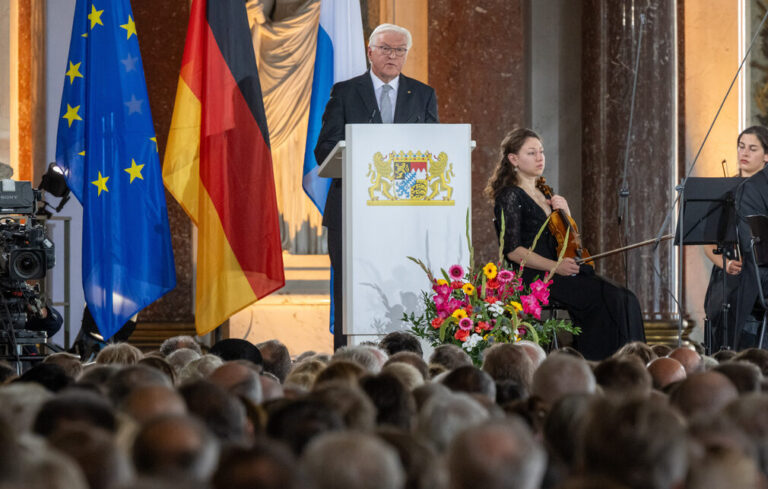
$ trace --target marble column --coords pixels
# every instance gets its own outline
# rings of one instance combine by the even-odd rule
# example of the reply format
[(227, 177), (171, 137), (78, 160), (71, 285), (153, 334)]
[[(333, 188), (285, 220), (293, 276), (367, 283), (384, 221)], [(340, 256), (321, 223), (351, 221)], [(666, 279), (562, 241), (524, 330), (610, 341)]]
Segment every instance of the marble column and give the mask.
[[(157, 139), (161, 164), (163, 158), (171, 121), (189, 17), (189, 2), (185, 0), (132, 0), (132, 6), (139, 39), (148, 92)], [(193, 299), (194, 295), (193, 271), (192, 224), (183, 210), (171, 195), (166, 192), (177, 278), (176, 288), (141, 312), (139, 318), (141, 322), (158, 322), (189, 323), (194, 321)]]
[[(676, 99), (675, 0), (585, 0), (583, 6), (582, 105), (583, 123), (582, 172), (583, 218), (582, 231), (585, 244), (593, 254), (655, 237), (661, 227), (675, 197), (674, 188), (677, 178), (676, 134), (677, 128)], [(598, 261), (597, 272), (626, 285), (637, 294), (647, 319), (669, 319), (676, 310), (668, 290), (675, 291), (674, 247), (667, 240), (655, 254), (652, 247), (644, 247)], [(626, 167), (626, 185), (629, 195), (623, 221), (619, 224), (619, 190), (622, 186), (627, 146), (629, 157)], [(628, 139), (635, 61), (640, 50), (633, 126)], [(668, 225), (664, 233), (673, 231)], [(642, 44), (638, 43), (642, 30)]]
[(488, 0), (479, 5), (475, 0), (429, 0), (429, 83), (436, 89), (440, 122), (445, 123), (472, 123), (472, 137), (478, 144), (472, 155), (472, 234), (477, 262), (498, 258), (498, 243), (492, 222), (493, 206), (484, 196), (483, 191), (490, 175), (497, 162), (500, 140), (515, 124), (524, 125), (526, 121), (526, 40), (524, 28), (527, 18), (523, 0)]

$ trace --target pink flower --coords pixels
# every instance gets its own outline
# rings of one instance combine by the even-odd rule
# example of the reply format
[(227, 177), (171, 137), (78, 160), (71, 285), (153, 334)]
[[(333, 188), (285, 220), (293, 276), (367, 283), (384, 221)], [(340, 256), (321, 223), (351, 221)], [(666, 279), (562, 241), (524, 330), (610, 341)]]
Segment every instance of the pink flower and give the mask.
[(463, 278), (465, 273), (463, 267), (457, 264), (450, 267), (448, 273), (451, 279), (456, 280), (462, 279)]
[(450, 285), (446, 284), (436, 284), (431, 288), (438, 294), (444, 296), (450, 294), (451, 290), (452, 290)]
[(533, 315), (536, 319), (541, 319), (541, 312), (542, 310), (538, 300), (533, 294), (528, 295), (520, 296), (520, 301), (523, 307), (523, 311), (524, 313)]
[(500, 283), (505, 284), (511, 282), (515, 277), (514, 273), (508, 270), (502, 270), (500, 271), (499, 271), (496, 278)]
[(459, 328), (462, 330), (468, 331), (472, 329), (473, 325), (473, 321), (468, 317), (465, 317), (459, 321)]
[(553, 281), (544, 282), (540, 279), (539, 279), (530, 284), (531, 291), (533, 296), (544, 305), (548, 305), (548, 300), (550, 293), (549, 286)]
[(437, 295), (433, 297), (433, 301), (437, 309), (445, 305), (448, 301), (449, 300), (447, 296), (439, 295)]

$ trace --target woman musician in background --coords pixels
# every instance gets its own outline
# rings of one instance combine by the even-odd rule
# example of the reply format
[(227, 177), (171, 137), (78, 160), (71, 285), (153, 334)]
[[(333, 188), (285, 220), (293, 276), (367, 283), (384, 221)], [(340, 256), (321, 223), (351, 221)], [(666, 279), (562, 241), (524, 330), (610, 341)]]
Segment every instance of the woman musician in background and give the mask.
[[(730, 345), (731, 338), (723, 338), (726, 331), (733, 333), (737, 315), (735, 309), (741, 277), (742, 263), (735, 247), (729, 247), (724, 250), (726, 257), (725, 269), (726, 289), (726, 302), (731, 305), (728, 317), (728, 328), (724, 328), (722, 311), (723, 301), (723, 257), (714, 253), (717, 247), (708, 245), (704, 247), (705, 254), (713, 264), (710, 280), (705, 296), (704, 305), (706, 316), (709, 321), (712, 334), (712, 351), (716, 352), (724, 346)], [(744, 130), (737, 138), (738, 176), (746, 179), (761, 171), (768, 162), (768, 129), (762, 126), (753, 126)]]
[(576, 337), (574, 346), (589, 360), (598, 360), (608, 357), (624, 344), (636, 340), (645, 341), (642, 314), (637, 298), (631, 291), (614, 284), (595, 274), (591, 266), (577, 264), (573, 258), (564, 258), (557, 266), (557, 242), (550, 230), (545, 228), (533, 251), (528, 253), (535, 237), (551, 212), (559, 210), (570, 215), (567, 201), (562, 196), (553, 195), (548, 199), (539, 187), (545, 166), (545, 157), (540, 137), (533, 130), (520, 128), (512, 131), (502, 140), (499, 162), (485, 189), (486, 194), (494, 203), (495, 222), (497, 235), (501, 232), (502, 215), (505, 223), (503, 253), (507, 260), (519, 264), (524, 261), (523, 278), (527, 284), (555, 267), (550, 290), (551, 298), (566, 307), (575, 325), (582, 329), (582, 333)]

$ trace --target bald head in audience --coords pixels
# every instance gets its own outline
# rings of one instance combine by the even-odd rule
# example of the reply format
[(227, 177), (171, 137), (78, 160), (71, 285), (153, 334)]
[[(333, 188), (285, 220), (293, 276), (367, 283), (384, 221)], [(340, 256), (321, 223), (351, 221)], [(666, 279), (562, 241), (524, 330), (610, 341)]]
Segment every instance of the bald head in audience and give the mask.
[(686, 375), (690, 376), (691, 374), (699, 372), (703, 370), (702, 357), (693, 349), (686, 347), (678, 347), (670, 352), (668, 356), (680, 362), (683, 366), (686, 372)]
[(671, 358), (658, 358), (647, 364), (647, 369), (653, 380), (653, 386), (657, 389), (662, 389), (670, 384), (684, 380), (686, 377), (685, 367), (678, 361)]
[(533, 377), (531, 395), (539, 397), (546, 405), (551, 406), (566, 394), (593, 394), (596, 389), (596, 381), (594, 375), (586, 361), (570, 355), (557, 353), (547, 358), (536, 371)]

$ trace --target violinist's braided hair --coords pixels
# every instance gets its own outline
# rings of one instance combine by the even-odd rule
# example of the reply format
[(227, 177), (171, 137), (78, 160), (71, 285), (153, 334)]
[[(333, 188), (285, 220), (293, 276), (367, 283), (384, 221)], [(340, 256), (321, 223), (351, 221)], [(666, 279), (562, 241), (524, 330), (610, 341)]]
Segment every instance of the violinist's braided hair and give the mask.
[(516, 169), (510, 162), (508, 156), (519, 152), (525, 142), (529, 138), (534, 138), (541, 141), (540, 136), (532, 130), (527, 128), (513, 128), (503, 139), (500, 146), (500, 159), (498, 164), (488, 182), (484, 191), (487, 198), (494, 201), (503, 188), (514, 186), (518, 184), (518, 177)]

